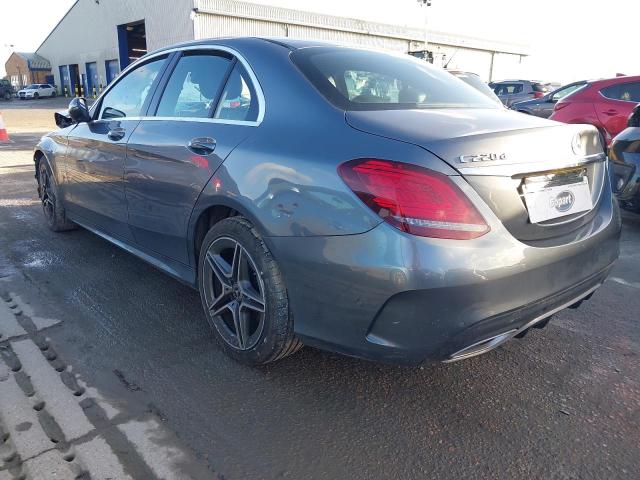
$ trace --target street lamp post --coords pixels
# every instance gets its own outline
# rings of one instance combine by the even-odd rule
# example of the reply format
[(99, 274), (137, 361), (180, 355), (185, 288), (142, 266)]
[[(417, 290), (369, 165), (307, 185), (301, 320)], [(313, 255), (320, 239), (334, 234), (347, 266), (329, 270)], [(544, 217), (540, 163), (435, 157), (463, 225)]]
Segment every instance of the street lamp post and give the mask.
[(425, 54), (425, 59), (428, 55), (427, 51), (428, 47), (429, 34), (428, 21), (429, 17), (427, 7), (431, 6), (431, 0), (417, 0), (419, 4), (424, 10), (424, 47), (423, 47)]

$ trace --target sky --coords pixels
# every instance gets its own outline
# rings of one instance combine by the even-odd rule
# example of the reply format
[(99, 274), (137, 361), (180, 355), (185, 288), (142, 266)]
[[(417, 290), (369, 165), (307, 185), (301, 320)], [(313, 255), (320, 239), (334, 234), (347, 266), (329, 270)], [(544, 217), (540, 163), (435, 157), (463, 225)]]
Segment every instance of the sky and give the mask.
[[(522, 2), (511, 0), (432, 0), (432, 5), (428, 8), (430, 29), (528, 45), (532, 55), (524, 61), (518, 72), (522, 77), (565, 83), (576, 80), (614, 76), (619, 73), (640, 75), (640, 55), (638, 51), (638, 20), (640, 16), (640, 0), (609, 0), (605, 2), (594, 0), (564, 0), (553, 2), (536, 1)], [(12, 51), (34, 51), (72, 4), (74, 0), (29, 0), (29, 14), (25, 17), (24, 0), (2, 0), (2, 14), (0, 18), (0, 76), (4, 76), (4, 63)], [(254, 3), (268, 4), (372, 21), (417, 27), (424, 27), (423, 8), (414, 0), (254, 0)]]

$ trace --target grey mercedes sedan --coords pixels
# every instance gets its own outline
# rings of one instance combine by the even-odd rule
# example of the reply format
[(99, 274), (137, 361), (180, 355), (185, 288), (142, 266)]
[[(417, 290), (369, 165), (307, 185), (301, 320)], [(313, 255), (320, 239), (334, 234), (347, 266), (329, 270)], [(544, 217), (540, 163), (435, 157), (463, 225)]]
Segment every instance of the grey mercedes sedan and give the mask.
[(607, 161), (594, 126), (565, 125), (509, 111), (450, 74), (409, 56), (289, 39), (236, 38), (198, 41), (153, 51), (129, 66), (90, 107), (75, 98), (67, 111), (55, 115), (59, 129), (43, 137), (34, 153), (37, 183), (47, 225), (55, 232), (84, 227), (199, 290), (205, 314), (221, 347), (233, 358), (253, 366), (281, 359), (305, 344), (363, 358), (411, 365), (426, 361), (454, 361), (484, 353), (534, 327), (543, 327), (554, 313), (566, 307), (576, 307), (602, 285), (618, 255), (620, 215), (610, 187)]

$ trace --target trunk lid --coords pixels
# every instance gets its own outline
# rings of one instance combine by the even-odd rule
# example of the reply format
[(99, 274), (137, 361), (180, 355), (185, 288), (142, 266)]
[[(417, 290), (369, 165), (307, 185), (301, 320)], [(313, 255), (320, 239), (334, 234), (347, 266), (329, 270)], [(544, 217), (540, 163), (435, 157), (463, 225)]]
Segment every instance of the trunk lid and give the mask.
[[(568, 125), (501, 109), (451, 109), (347, 111), (346, 122), (357, 130), (421, 146), (437, 156), (459, 172), (493, 211), (512, 235), (522, 241), (531, 242), (560, 238), (590, 222), (594, 216), (605, 181), (605, 158), (596, 128), (586, 125)], [(525, 182), (541, 178), (546, 174), (544, 185), (562, 184), (565, 178), (569, 181), (577, 175), (586, 178), (593, 207), (590, 211), (585, 211), (535, 223), (531, 222), (525, 198)]]

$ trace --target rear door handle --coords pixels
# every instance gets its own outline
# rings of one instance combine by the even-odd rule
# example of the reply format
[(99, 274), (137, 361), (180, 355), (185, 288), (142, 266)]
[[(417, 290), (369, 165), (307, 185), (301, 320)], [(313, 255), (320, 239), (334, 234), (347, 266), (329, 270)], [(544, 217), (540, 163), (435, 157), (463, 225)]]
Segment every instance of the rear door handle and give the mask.
[(108, 138), (114, 141), (120, 140), (125, 136), (126, 132), (125, 128), (120, 127), (117, 127), (110, 129), (107, 134)]
[(195, 153), (199, 155), (208, 155), (214, 152), (216, 145), (215, 139), (208, 137), (198, 137), (193, 139), (187, 144), (188, 149)]
[(605, 115), (610, 116), (614, 116), (618, 114), (619, 113), (618, 111), (613, 109), (609, 109), (609, 110), (603, 112)]

